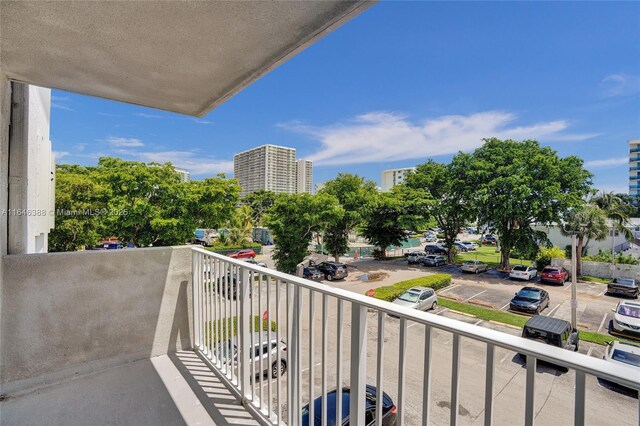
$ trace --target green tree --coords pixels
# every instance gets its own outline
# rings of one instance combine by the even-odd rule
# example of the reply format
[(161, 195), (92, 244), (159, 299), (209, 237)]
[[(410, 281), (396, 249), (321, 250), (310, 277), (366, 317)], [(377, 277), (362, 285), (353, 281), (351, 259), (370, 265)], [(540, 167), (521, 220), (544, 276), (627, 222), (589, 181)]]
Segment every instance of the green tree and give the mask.
[(554, 258), (565, 259), (565, 252), (561, 248), (554, 246), (550, 247), (541, 247), (535, 259), (536, 263), (536, 268), (541, 271), (547, 266), (551, 264), (551, 260)]
[(264, 218), (264, 222), (274, 235), (275, 245), (273, 256), (278, 270), (286, 272), (294, 271), (296, 267), (308, 254), (308, 247), (314, 233), (323, 229), (328, 223), (337, 221), (344, 213), (336, 198), (328, 194), (320, 194), (314, 195), (303, 193), (301, 194), (288, 194), (279, 196)]
[(197, 228), (219, 229), (235, 215), (236, 207), (239, 201), (240, 187), (235, 179), (226, 179), (222, 176), (218, 176), (200, 181), (192, 180), (184, 183), (185, 197), (184, 205), (186, 210), (186, 214), (183, 219), (190, 221), (189, 226), (192, 232)]
[(328, 250), (334, 257), (336, 262), (339, 262), (339, 257), (348, 251), (348, 234), (362, 221), (362, 213), (376, 196), (377, 192), (376, 186), (374, 182), (366, 180), (360, 176), (347, 173), (340, 173), (335, 179), (328, 181), (320, 192), (334, 196), (338, 201), (344, 210), (344, 214), (335, 222), (329, 222), (324, 230), (324, 242)]
[(363, 212), (363, 224), (361, 227), (361, 234), (370, 241), (369, 242), (379, 248), (383, 259), (386, 257), (386, 249), (391, 246), (398, 246), (407, 240), (407, 236), (402, 225), (402, 219), (406, 213), (406, 207), (400, 198), (397, 193), (392, 192), (381, 194), (369, 204)]
[(270, 191), (260, 190), (255, 192), (248, 194), (242, 199), (242, 203), (246, 205), (251, 209), (251, 213), (254, 226), (258, 226), (259, 227), (263, 225), (263, 217), (271, 206), (274, 204), (279, 195), (277, 193)]
[(633, 238), (632, 232), (627, 227), (631, 212), (630, 205), (626, 203), (623, 197), (612, 192), (606, 192), (602, 191), (591, 198), (590, 203), (594, 204), (604, 211), (604, 213), (611, 223), (613, 228), (624, 235), (628, 240)]
[(99, 211), (106, 207), (106, 200), (108, 196), (108, 189), (99, 183), (94, 168), (74, 165), (56, 165), (55, 204), (56, 212), (54, 229), (49, 233), (49, 251), (53, 252), (60, 251), (72, 251), (96, 245), (102, 236), (103, 227), (102, 216), (87, 214), (91, 211)]
[(571, 209), (584, 203), (584, 197), (589, 193), (592, 174), (583, 168), (583, 160), (573, 156), (560, 158), (555, 151), (548, 147), (541, 147), (537, 141), (527, 140), (520, 142), (509, 140), (504, 141), (493, 138), (485, 139), (485, 143), (472, 154), (466, 172), (466, 184), (473, 196), (472, 203), (475, 207), (480, 223), (493, 225), (496, 229), (500, 242), (501, 259), (500, 268), (510, 269), (509, 258), (513, 247), (531, 247), (542, 235), (538, 232), (532, 232), (531, 224), (548, 224), (560, 222), (562, 215)]
[(443, 230), (445, 245), (448, 250), (448, 259), (451, 263), (455, 257), (454, 242), (460, 229), (473, 217), (473, 210), (467, 190), (467, 171), (469, 166), (470, 156), (462, 153), (455, 156), (452, 162), (448, 164), (437, 163), (431, 160), (416, 167), (416, 171), (408, 176), (404, 185), (397, 190), (402, 193), (405, 200), (410, 200), (414, 214), (433, 218), (439, 227)]

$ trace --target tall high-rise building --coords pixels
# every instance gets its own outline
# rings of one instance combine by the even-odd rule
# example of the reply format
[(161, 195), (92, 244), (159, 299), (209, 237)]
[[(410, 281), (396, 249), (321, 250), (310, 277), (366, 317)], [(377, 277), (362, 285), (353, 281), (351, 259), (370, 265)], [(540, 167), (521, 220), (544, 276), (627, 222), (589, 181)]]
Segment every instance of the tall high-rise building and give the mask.
[(630, 140), (629, 143), (629, 195), (637, 198), (640, 193), (640, 138), (635, 140)]
[(415, 167), (410, 167), (408, 168), (403, 168), (387, 170), (383, 171), (381, 175), (381, 183), (382, 191), (386, 192), (390, 191), (392, 187), (403, 183), (406, 177), (410, 172), (415, 171)]
[(272, 191), (278, 193), (295, 193), (297, 188), (296, 167), (296, 149), (272, 145), (264, 145), (234, 155), (234, 175), (242, 189), (240, 194), (243, 196), (261, 190)]
[(300, 159), (296, 161), (296, 191), (299, 193), (307, 192), (308, 193), (312, 193), (312, 161)]
[(188, 182), (190, 179), (190, 172), (186, 170), (173, 167), (175, 171), (180, 177), (181, 182)]

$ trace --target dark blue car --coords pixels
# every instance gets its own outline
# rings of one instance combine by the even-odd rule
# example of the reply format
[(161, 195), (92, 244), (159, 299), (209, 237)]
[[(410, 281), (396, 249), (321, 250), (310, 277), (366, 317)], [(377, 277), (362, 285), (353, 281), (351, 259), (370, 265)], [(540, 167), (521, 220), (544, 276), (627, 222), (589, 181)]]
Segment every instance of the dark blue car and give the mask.
[[(337, 391), (333, 390), (327, 394), (327, 426), (349, 425), (350, 405), (350, 387), (342, 387), (342, 418), (340, 423), (336, 422), (336, 401)], [(365, 426), (374, 425), (376, 420), (376, 402), (378, 393), (376, 387), (367, 384), (366, 391), (365, 418)], [(383, 405), (382, 409), (383, 415), (382, 424), (385, 426), (395, 426), (397, 421), (396, 407), (389, 395), (383, 392)], [(314, 418), (313, 425), (318, 426), (322, 425), (322, 397), (318, 397), (313, 401), (314, 407)], [(309, 411), (309, 403), (303, 407), (302, 414), (302, 426), (310, 426)]]

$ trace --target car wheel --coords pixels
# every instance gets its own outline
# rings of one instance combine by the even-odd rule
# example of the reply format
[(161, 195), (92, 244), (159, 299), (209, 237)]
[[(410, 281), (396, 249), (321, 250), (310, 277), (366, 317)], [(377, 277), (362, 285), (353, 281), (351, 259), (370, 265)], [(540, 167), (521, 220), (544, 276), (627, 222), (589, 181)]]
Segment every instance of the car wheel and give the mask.
[(272, 378), (275, 378), (279, 376), (277, 375), (283, 376), (286, 371), (286, 366), (285, 362), (281, 361), (279, 362), (281, 363), (274, 362), (272, 366)]
[(435, 301), (432, 303), (431, 310), (435, 310), (435, 309), (437, 306), (437, 301)]
[(330, 274), (326, 274), (326, 278), (328, 281), (332, 281), (333, 279), (332, 275)]

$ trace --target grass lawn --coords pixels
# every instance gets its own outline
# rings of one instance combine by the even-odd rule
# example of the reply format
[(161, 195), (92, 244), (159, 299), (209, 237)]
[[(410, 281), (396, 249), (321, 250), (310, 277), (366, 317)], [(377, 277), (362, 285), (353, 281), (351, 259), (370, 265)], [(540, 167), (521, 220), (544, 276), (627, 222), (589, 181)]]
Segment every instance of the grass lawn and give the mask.
[[(461, 263), (468, 260), (479, 260), (494, 268), (498, 266), (500, 262), (500, 253), (495, 252), (496, 246), (480, 246), (478, 250), (465, 253), (458, 254), (455, 259), (456, 263)], [(531, 261), (524, 259), (523, 260), (510, 258), (511, 265), (522, 264), (529, 266), (531, 265)]]
[[(472, 315), (480, 319), (487, 321), (492, 321), (519, 327), (523, 327), (530, 317), (482, 307), (476, 305), (459, 302), (440, 297), (438, 301), (440, 306), (456, 311)], [(610, 341), (617, 340), (611, 335), (579, 330), (580, 340), (603, 345)]]
[(579, 276), (578, 279), (583, 281), (587, 281), (597, 283), (604, 284), (608, 284), (610, 280), (602, 278), (590, 276)]

